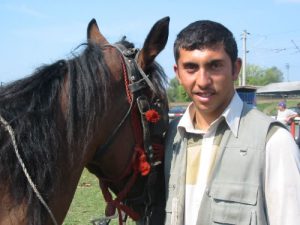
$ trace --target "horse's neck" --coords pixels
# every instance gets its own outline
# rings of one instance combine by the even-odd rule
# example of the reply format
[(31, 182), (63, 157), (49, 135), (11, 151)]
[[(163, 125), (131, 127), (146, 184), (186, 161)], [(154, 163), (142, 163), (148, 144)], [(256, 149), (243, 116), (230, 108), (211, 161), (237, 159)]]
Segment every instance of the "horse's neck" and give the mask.
[(25, 203), (19, 204), (18, 205), (14, 203), (14, 202), (10, 197), (10, 195), (8, 191), (4, 191), (4, 187), (2, 187), (0, 193), (0, 225), (26, 225), (27, 221), (26, 217), (27, 207)]
[[(62, 171), (52, 196), (50, 198), (49, 206), (58, 224), (62, 224), (65, 217), (72, 201), (78, 182), (80, 178), (83, 166), (75, 165), (73, 166), (77, 168), (60, 168), (60, 171)], [(0, 225), (28, 225), (27, 214), (27, 205), (26, 201), (20, 204), (15, 203), (13, 199), (10, 196), (9, 189), (2, 186), (0, 190)], [(53, 224), (49, 216), (46, 225), (53, 225)]]
[[(70, 169), (62, 168), (62, 170), (68, 171), (66, 172), (62, 172), (62, 176), (60, 176), (55, 189), (51, 198), (52, 200), (49, 204), (50, 207), (58, 223), (58, 224), (62, 224), (63, 221), (67, 213), (70, 206), (76, 190), (81, 174), (83, 170), (83, 166), (77, 165), (79, 167), (73, 169), (69, 168)], [(49, 224), (50, 225), (52, 225), (51, 220)]]

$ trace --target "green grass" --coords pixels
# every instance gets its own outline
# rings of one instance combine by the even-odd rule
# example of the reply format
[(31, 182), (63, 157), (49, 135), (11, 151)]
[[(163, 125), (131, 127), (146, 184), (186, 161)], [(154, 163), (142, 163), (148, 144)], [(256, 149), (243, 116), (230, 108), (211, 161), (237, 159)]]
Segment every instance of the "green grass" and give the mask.
[[(257, 104), (257, 108), (261, 111), (267, 114), (267, 115), (274, 116), (277, 114), (277, 105), (280, 100), (276, 99), (277, 100), (260, 101), (258, 99)], [(287, 108), (296, 106), (300, 101), (299, 99), (288, 99), (286, 100), (287, 106)]]
[(76, 190), (75, 195), (72, 202), (69, 210), (63, 225), (85, 225), (90, 224), (90, 220), (101, 217), (104, 213), (105, 202), (104, 203), (97, 179), (94, 175), (90, 174), (85, 168), (81, 177)]
[[(99, 187), (98, 179), (93, 175), (84, 169), (76, 190), (74, 197), (67, 215), (63, 224), (64, 225), (92, 225), (91, 220), (102, 218), (104, 214), (105, 208), (105, 203), (103, 199), (101, 191)], [(114, 219), (109, 225), (118, 225), (118, 220)], [(129, 218), (126, 224), (130, 225), (136, 224), (131, 220)]]

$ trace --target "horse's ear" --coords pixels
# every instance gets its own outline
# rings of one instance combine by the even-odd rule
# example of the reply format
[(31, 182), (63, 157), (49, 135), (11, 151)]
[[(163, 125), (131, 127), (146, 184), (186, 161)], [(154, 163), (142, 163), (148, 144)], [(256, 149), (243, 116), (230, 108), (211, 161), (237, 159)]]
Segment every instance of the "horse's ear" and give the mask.
[(164, 48), (167, 42), (169, 33), (169, 23), (170, 19), (169, 17), (165, 17), (154, 24), (147, 37), (141, 50), (138, 60), (139, 65), (140, 65), (143, 70), (146, 70), (148, 65), (152, 64), (155, 58)]
[(106, 39), (101, 33), (98, 27), (97, 23), (95, 19), (92, 19), (88, 25), (87, 32), (87, 37), (88, 41), (89, 41), (102, 45), (110, 44), (109, 43)]

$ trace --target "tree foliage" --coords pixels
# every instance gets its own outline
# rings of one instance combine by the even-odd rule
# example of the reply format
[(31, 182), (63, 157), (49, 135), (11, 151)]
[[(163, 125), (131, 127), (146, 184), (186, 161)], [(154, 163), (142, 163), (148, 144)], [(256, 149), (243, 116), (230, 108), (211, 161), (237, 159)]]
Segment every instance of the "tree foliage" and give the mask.
[(167, 90), (167, 95), (170, 102), (185, 102), (190, 101), (190, 99), (189, 97), (182, 86), (179, 83), (176, 77), (172, 79), (171, 79), (169, 84), (169, 88)]
[(246, 84), (249, 85), (263, 86), (271, 83), (282, 82), (283, 80), (283, 74), (277, 67), (265, 68), (260, 67), (260, 66), (248, 64), (246, 68)]

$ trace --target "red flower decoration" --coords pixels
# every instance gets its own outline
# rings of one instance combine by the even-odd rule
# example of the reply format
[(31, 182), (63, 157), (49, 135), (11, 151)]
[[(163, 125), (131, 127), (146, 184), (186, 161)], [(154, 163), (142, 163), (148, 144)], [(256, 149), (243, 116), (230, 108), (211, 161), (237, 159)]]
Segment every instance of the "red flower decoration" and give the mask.
[(146, 120), (152, 123), (155, 123), (159, 121), (160, 117), (159, 113), (155, 110), (153, 109), (148, 110), (145, 114)]

